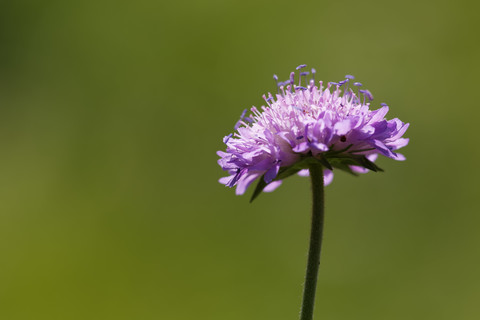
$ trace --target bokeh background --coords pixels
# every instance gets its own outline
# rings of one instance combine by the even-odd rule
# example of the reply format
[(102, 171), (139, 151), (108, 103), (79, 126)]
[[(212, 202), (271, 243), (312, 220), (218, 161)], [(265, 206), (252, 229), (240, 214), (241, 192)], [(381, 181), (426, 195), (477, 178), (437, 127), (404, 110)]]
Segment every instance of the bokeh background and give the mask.
[(315, 318), (332, 320), (373, 319), (480, 319), (480, 277), (480, 224), (478, 152), (480, 102), (477, 78), (480, 72), (479, 7), (475, 1), (217, 1), (45, 1), (0, 1), (0, 319), (93, 319), (237, 320), (252, 319), (298, 319), (309, 233), (310, 199), (308, 178), (292, 177), (280, 189), (249, 204), (249, 194), (240, 198), (216, 181), (224, 174), (216, 163), (216, 151), (225, 148), (221, 140), (232, 128), (244, 108), (262, 104), (261, 94), (274, 90), (273, 72), (284, 78), (299, 64), (306, 63), (325, 81), (337, 81), (352, 73), (373, 92), (375, 109), (383, 100), (391, 106), (389, 115), (410, 123), (410, 145), (404, 149), (407, 161), (378, 160), (387, 172), (355, 178), (339, 173), (326, 191), (326, 228)]

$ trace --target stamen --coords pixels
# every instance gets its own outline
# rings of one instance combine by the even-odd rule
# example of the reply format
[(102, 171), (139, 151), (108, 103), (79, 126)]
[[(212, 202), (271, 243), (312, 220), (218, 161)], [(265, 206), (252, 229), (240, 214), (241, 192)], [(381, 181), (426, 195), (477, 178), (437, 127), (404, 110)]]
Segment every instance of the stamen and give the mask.
[(315, 79), (316, 69), (312, 68), (311, 71), (312, 77), (312, 79), (315, 83)]
[(243, 119), (244, 118), (247, 111), (247, 109), (244, 109), (240, 117), (240, 119)]
[(269, 106), (270, 106), (269, 100), (270, 102), (270, 96), (268, 99), (265, 94), (262, 96), (262, 97)]
[(367, 90), (366, 89), (365, 94), (370, 101), (372, 101), (374, 99), (373, 96), (369, 90)]
[(234, 127), (234, 130), (237, 130), (242, 124), (242, 120), (238, 120)]
[(280, 86), (278, 81), (278, 77), (275, 73), (273, 76), (273, 78), (276, 84), (277, 90), (277, 95), (279, 92), (279, 86)]
[(359, 94), (363, 94), (363, 104), (365, 104), (365, 103), (366, 93), (365, 95), (366, 91), (367, 90), (359, 90)]
[(310, 73), (307, 71), (305, 72), (300, 72), (299, 77), (299, 86), (303, 85), (302, 84), (302, 77), (305, 77), (305, 84), (308, 85), (307, 82), (306, 76)]
[(232, 179), (227, 185), (229, 187), (233, 187), (239, 179), (241, 174), (244, 171), (238, 168), (235, 175)]
[(260, 112), (258, 110), (255, 106), (252, 106), (250, 110), (253, 111), (251, 112), (257, 116), (261, 116)]
[(297, 65), (296, 70), (299, 70), (306, 67), (308, 65), (304, 64), (302, 64), (298, 66)]
[(233, 133), (230, 133), (229, 135), (223, 138), (223, 142), (226, 144), (227, 144), (229, 140), (233, 135)]

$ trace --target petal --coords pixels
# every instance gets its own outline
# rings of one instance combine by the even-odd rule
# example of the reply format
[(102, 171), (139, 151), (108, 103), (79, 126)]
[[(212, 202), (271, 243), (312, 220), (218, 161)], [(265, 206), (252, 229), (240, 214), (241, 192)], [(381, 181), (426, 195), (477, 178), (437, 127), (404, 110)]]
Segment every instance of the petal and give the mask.
[(389, 110), (388, 106), (385, 106), (371, 113), (373, 115), (369, 122), (370, 124), (384, 119), (385, 115), (387, 114)]
[(299, 176), (306, 177), (310, 176), (309, 169), (303, 169), (301, 170), (297, 173)]
[(328, 146), (323, 143), (317, 142), (312, 142), (311, 145), (312, 146), (314, 147), (312, 151), (317, 151), (321, 152), (330, 150), (329, 149)]
[(391, 150), (382, 142), (379, 140), (371, 140), (371, 142), (376, 149), (381, 153), (386, 156), (392, 158), (395, 156)]
[(231, 175), (229, 176), (220, 178), (218, 181), (219, 181), (219, 183), (226, 185), (232, 180), (235, 175)]
[(352, 128), (352, 123), (350, 119), (345, 119), (345, 120), (338, 122), (334, 125), (334, 130), (335, 134), (339, 136), (346, 135)]
[(303, 142), (293, 148), (292, 150), (295, 152), (299, 153), (303, 153), (307, 152), (310, 148), (309, 149), (309, 144), (307, 142)]
[(393, 150), (396, 150), (409, 144), (409, 138), (400, 138), (395, 141), (386, 143), (389, 147), (393, 147)]
[(279, 171), (280, 165), (281, 164), (276, 164), (268, 170), (265, 174), (264, 179), (267, 184), (271, 182), (277, 175)]
[(263, 192), (271, 192), (275, 190), (277, 188), (282, 184), (282, 180), (276, 180), (278, 181), (274, 181), (267, 185), (263, 190)]
[(352, 171), (357, 173), (361, 173), (363, 174), (368, 172), (369, 170), (365, 168), (360, 166), (351, 165), (349, 166)]
[(409, 126), (409, 123), (407, 123), (403, 125), (398, 131), (395, 135), (390, 138), (391, 140), (395, 140), (403, 136), (404, 132), (405, 133)]
[(330, 184), (331, 183), (333, 179), (333, 175), (334, 175), (332, 171), (327, 169), (325, 169), (324, 172), (324, 186), (326, 186)]
[(239, 180), (237, 184), (236, 191), (236, 195), (240, 195), (244, 194), (247, 189), (251, 183), (261, 175), (261, 173), (257, 172), (255, 173), (254, 173), (246, 175)]
[(403, 154), (395, 153), (394, 152), (394, 157), (391, 158), (398, 161), (402, 161), (406, 160), (406, 158)]

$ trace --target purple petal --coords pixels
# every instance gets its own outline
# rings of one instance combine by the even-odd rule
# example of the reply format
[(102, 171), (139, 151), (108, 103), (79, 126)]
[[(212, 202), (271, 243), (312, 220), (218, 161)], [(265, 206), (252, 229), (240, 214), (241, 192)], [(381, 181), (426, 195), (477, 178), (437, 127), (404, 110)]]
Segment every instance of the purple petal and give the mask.
[(404, 132), (405, 133), (409, 126), (409, 123), (405, 124), (398, 130), (398, 131), (395, 135), (390, 138), (391, 140), (395, 140), (403, 136)]
[(384, 119), (385, 115), (387, 114), (389, 110), (388, 106), (384, 106), (384, 107), (372, 112), (373, 116), (370, 120), (369, 123), (373, 123)]
[(394, 158), (395, 156), (391, 150), (382, 142), (378, 140), (371, 140), (371, 142), (375, 147), (378, 150), (387, 157)]
[(275, 140), (274, 136), (271, 131), (267, 129), (268, 130), (264, 130), (264, 134), (268, 142), (272, 143), (273, 144)]
[(349, 165), (351, 166), (349, 166), (352, 171), (357, 173), (361, 173), (363, 174), (368, 172), (369, 170), (363, 167), (359, 166)]
[(338, 122), (334, 125), (334, 130), (335, 134), (340, 136), (345, 135), (352, 129), (352, 123), (350, 119), (345, 119), (345, 120)]
[(386, 143), (388, 146), (393, 148), (393, 150), (396, 150), (405, 146), (408, 145), (409, 141), (409, 138), (401, 138), (392, 142), (388, 142)]
[(308, 143), (307, 142), (303, 142), (293, 148), (292, 150), (295, 152), (300, 153), (304, 153), (308, 151), (309, 151), (310, 148)]
[(406, 160), (406, 158), (403, 154), (397, 153), (392, 153), (395, 155), (392, 157), (391, 158), (398, 161), (402, 161)]
[(317, 142), (313, 142), (312, 144), (311, 142), (311, 146), (313, 146), (316, 151), (325, 152), (323, 151), (328, 151), (329, 148), (328, 147), (326, 144)]
[(271, 192), (275, 190), (277, 188), (282, 184), (282, 180), (276, 180), (278, 181), (274, 181), (267, 185), (263, 190), (263, 192)]
[(237, 184), (236, 191), (235, 190), (236, 195), (240, 195), (244, 194), (250, 184), (262, 174), (260, 173), (252, 173), (246, 175), (239, 180)]
[(330, 184), (332, 182), (334, 174), (333, 173), (331, 170), (325, 169), (324, 172), (324, 186), (326, 186)]
[(297, 173), (299, 176), (306, 177), (310, 176), (309, 169), (304, 169), (302, 170), (301, 170)]
[(232, 179), (234, 176), (235, 175), (230, 175), (232, 176), (223, 177), (218, 180), (221, 184), (227, 185)]
[(279, 171), (280, 165), (281, 164), (276, 164), (265, 173), (264, 179), (267, 184), (271, 182), (277, 175)]

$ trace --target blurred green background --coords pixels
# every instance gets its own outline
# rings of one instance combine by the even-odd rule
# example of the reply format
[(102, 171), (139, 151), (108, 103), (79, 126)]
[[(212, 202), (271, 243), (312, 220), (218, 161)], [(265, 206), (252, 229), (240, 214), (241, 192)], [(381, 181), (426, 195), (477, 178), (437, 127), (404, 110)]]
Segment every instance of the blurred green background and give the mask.
[(262, 104), (261, 94), (274, 89), (273, 72), (284, 78), (300, 63), (316, 68), (320, 79), (333, 82), (351, 73), (375, 94), (375, 109), (383, 100), (391, 106), (388, 117), (410, 122), (410, 145), (403, 149), (407, 162), (379, 159), (386, 172), (355, 178), (339, 173), (326, 191), (326, 227), (315, 319), (341, 320), (362, 319), (480, 319), (480, 233), (478, 123), (480, 113), (477, 78), (480, 71), (479, 6), (473, 1), (214, 1), (0, 1), (0, 319), (180, 319), (232, 320), (257, 319), (298, 319), (309, 232), (310, 199), (308, 178), (293, 177), (274, 193), (262, 195), (253, 205), (248, 203), (249, 195), (238, 197), (216, 181), (223, 175), (214, 152), (224, 148), (222, 139), (232, 128), (244, 108)]

